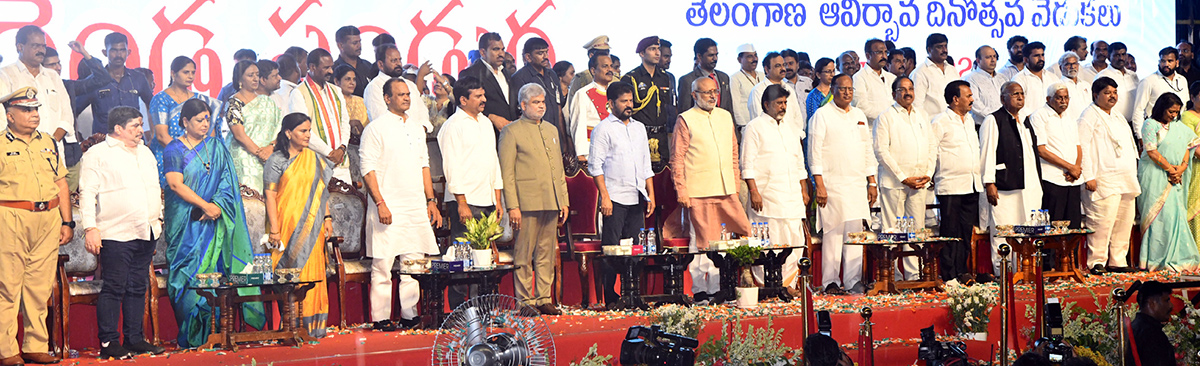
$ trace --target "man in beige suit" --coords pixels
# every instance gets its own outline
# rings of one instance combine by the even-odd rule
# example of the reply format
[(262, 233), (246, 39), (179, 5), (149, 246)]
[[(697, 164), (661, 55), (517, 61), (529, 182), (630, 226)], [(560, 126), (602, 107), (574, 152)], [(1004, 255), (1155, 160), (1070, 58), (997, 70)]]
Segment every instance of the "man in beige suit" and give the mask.
[[(519, 89), (519, 101), (522, 112), (521, 118), (502, 129), (498, 146), (505, 204), (509, 209), (510, 221), (517, 232), (513, 263), (518, 266), (515, 272), (515, 293), (522, 301), (547, 315), (561, 315), (560, 311), (552, 305), (549, 295), (554, 281), (554, 259), (558, 254), (556, 229), (567, 217), (568, 199), (557, 129), (552, 125), (541, 120), (546, 111), (544, 87), (530, 82)], [(533, 282), (536, 273), (536, 295)]]

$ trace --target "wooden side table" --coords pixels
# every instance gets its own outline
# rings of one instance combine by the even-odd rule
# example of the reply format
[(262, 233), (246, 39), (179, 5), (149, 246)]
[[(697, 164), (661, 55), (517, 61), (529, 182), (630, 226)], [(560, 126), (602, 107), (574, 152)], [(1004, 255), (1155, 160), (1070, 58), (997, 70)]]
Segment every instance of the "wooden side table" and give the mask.
[[(621, 272), (621, 290), (619, 300), (610, 307), (616, 309), (649, 309), (647, 302), (672, 303), (683, 305), (692, 305), (691, 299), (684, 291), (684, 277), (687, 267), (697, 253), (672, 252), (668, 253), (632, 255), (602, 255), (597, 258), (608, 262), (611, 267)], [(641, 294), (643, 271), (647, 261), (653, 261), (654, 265), (663, 269), (663, 286), (664, 294), (650, 295)]]
[(449, 285), (470, 284), (477, 284), (481, 295), (494, 294), (498, 293), (498, 287), (502, 277), (512, 272), (518, 266), (512, 265), (498, 265), (492, 268), (484, 269), (472, 269), (456, 272), (433, 272), (429, 271), (415, 272), (405, 271), (399, 268), (393, 269), (393, 274), (411, 276), (419, 282), (421, 294), (419, 307), (422, 326), (428, 329), (434, 329), (439, 328), (447, 315), (444, 310), (444, 292)]
[(1054, 249), (1059, 255), (1054, 270), (1042, 272), (1045, 279), (1066, 277), (1082, 283), (1084, 277), (1078, 261), (1078, 248), (1087, 236), (1095, 231), (1090, 229), (1072, 229), (1059, 232), (1052, 232), (1040, 235), (1027, 235), (1011, 233), (998, 233), (996, 237), (1003, 238), (1011, 245), (1016, 255), (1014, 261), (1018, 268), (1013, 274), (1013, 283), (1034, 281), (1036, 277), (1035, 256), (1037, 249), (1033, 243), (1037, 240), (1042, 240), (1044, 244), (1044, 249)]
[[(949, 242), (958, 241), (958, 238), (942, 237), (932, 237), (930, 238), (904, 242), (882, 241), (847, 241), (844, 245), (858, 245), (871, 252), (873, 256), (882, 260), (876, 270), (876, 282), (866, 291), (866, 295), (893, 294), (905, 289), (940, 289), (943, 284), (939, 276), (939, 255), (944, 244)], [(920, 279), (913, 281), (894, 281), (895, 272), (894, 268), (899, 258), (914, 256), (920, 258)], [(913, 250), (903, 249), (904, 244), (917, 248)]]
[[(791, 297), (783, 283), (782, 266), (793, 250), (802, 246), (761, 247), (763, 254), (755, 261), (754, 265), (762, 265), (764, 269), (764, 284), (759, 290), (759, 301), (773, 298), (779, 298), (789, 302)], [(720, 290), (713, 297), (712, 303), (722, 303), (736, 299), (736, 294), (734, 290), (738, 285), (738, 270), (736, 262), (726, 256), (724, 250), (710, 250), (704, 252), (720, 271)]]
[[(259, 285), (224, 285), (217, 287), (189, 287), (209, 302), (211, 310), (211, 333), (206, 343), (198, 348), (203, 349), (213, 348), (219, 345), (226, 350), (238, 352), (237, 343), (273, 340), (280, 340), (286, 345), (297, 345), (307, 341), (317, 341), (307, 331), (298, 327), (298, 305), (306, 296), (307, 291), (313, 288), (317, 282), (313, 281)], [(246, 332), (237, 332), (234, 325), (235, 320), (240, 313), (238, 305), (249, 302), (277, 302), (287, 304), (281, 310), (281, 325), (279, 330), (266, 330)], [(256, 287), (261, 289), (260, 295), (238, 295), (238, 289)], [(218, 320), (218, 309), (220, 316)]]

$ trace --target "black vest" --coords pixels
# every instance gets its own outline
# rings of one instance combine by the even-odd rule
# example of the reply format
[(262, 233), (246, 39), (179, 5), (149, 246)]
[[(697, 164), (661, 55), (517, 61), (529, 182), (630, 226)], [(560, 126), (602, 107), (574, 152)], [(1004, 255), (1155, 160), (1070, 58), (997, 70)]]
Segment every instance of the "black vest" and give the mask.
[[(998, 138), (996, 150), (996, 166), (1004, 165), (1005, 169), (998, 169), (995, 173), (995, 185), (998, 190), (1003, 191), (1019, 190), (1025, 188), (1024, 179), (1025, 169), (1023, 157), (1023, 148), (1016, 119), (1006, 110), (1002, 108), (991, 115), (996, 119)], [(1022, 123), (1029, 132), (1033, 149), (1036, 153), (1037, 138), (1027, 117)], [(1035, 171), (1040, 181), (1040, 165), (1035, 156), (1034, 163)]]

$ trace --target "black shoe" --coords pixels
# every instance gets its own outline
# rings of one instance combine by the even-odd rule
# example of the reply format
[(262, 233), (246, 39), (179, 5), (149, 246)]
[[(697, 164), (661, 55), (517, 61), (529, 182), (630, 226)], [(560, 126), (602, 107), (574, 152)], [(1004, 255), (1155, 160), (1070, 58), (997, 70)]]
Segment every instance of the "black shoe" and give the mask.
[(967, 273), (963, 273), (956, 277), (957, 281), (962, 285), (967, 286), (972, 286), (975, 282), (975, 275)]
[(396, 324), (389, 320), (380, 320), (382, 321), (377, 321), (373, 323), (372, 329), (379, 331), (388, 332), (396, 331), (397, 329)]
[(694, 305), (709, 305), (711, 299), (711, 295), (706, 292), (699, 292), (694, 294)]
[(536, 307), (543, 315), (562, 315), (562, 312), (553, 305), (548, 303), (546, 304), (540, 305)]
[(106, 346), (102, 346), (99, 355), (99, 359), (109, 359), (122, 360), (131, 359), (134, 354), (129, 350), (123, 347), (117, 342), (111, 342)]
[(824, 289), (824, 293), (828, 295), (838, 295), (838, 296), (847, 294), (840, 286), (835, 283), (831, 283)]
[(993, 282), (995, 279), (994, 275), (990, 273), (980, 273), (975, 275), (975, 282), (980, 284)]
[(398, 328), (405, 329), (413, 329), (421, 325), (420, 317), (415, 317), (411, 319), (407, 319), (401, 318), (399, 322), (394, 325)]
[(1125, 266), (1123, 267), (1109, 266), (1105, 268), (1108, 272), (1119, 273), (1130, 273), (1137, 272), (1136, 268)]
[(1097, 264), (1093, 266), (1088, 270), (1091, 275), (1102, 275), (1107, 273), (1108, 272), (1105, 268), (1104, 265), (1098, 264)]
[(126, 349), (134, 354), (148, 354), (157, 355), (165, 352), (165, 348), (151, 344), (142, 339), (137, 341), (126, 341), (125, 346)]

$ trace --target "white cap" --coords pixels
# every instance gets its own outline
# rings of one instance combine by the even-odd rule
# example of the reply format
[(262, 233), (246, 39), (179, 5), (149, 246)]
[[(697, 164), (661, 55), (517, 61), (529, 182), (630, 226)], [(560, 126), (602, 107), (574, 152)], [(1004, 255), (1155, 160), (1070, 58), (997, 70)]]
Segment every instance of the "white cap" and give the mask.
[(756, 53), (756, 51), (753, 45), (749, 43), (745, 44), (741, 44), (737, 49), (737, 54), (745, 53), (749, 52), (750, 53)]

